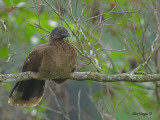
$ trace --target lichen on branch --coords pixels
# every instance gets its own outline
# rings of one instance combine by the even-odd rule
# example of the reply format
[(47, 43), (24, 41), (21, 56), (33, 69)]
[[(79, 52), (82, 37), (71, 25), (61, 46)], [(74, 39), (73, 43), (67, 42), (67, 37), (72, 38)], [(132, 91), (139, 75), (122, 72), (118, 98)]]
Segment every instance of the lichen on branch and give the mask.
[[(89, 80), (99, 82), (117, 82), (121, 81), (132, 82), (147, 82), (160, 81), (160, 74), (155, 74), (139, 75), (127, 73), (117, 74), (113, 75), (103, 74), (95, 72), (75, 72), (71, 74), (67, 79), (69, 79), (77, 81), (82, 81)], [(37, 77), (35, 77), (33, 72), (28, 71), (28, 72), (19, 73), (15, 74), (1, 74), (0, 77), (0, 82), (4, 82), (17, 81), (23, 81), (35, 78)], [(43, 80), (42, 78), (41, 80)]]

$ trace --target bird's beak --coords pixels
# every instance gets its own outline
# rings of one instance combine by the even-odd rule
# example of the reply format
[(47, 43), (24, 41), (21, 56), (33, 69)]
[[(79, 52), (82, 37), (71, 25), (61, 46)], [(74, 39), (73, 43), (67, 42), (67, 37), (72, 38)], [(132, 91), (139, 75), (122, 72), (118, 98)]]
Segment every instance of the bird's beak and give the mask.
[(69, 32), (67, 37), (72, 37), (72, 36)]
[(65, 37), (72, 37), (72, 35), (68, 32), (68, 33), (62, 35)]

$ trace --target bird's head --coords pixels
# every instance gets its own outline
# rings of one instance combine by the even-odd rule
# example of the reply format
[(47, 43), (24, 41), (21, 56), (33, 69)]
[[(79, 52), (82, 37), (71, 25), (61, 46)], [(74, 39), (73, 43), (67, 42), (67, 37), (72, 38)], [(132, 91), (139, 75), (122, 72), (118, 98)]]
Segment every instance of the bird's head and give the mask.
[(71, 37), (71, 35), (66, 28), (62, 27), (57, 27), (53, 29), (50, 34), (50, 41), (60, 40), (64, 40), (62, 39), (66, 37)]

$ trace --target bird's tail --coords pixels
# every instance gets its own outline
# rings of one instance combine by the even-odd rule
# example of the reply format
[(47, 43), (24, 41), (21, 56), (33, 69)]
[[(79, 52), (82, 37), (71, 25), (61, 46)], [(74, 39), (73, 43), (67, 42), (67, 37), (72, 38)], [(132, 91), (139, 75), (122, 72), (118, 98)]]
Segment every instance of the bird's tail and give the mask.
[(12, 90), (10, 94), (8, 99), (8, 103), (11, 105), (28, 106), (34, 106), (38, 104), (41, 100), (43, 95), (45, 85), (45, 81), (41, 80), (32, 79), (30, 80), (18, 82), (16, 84)]

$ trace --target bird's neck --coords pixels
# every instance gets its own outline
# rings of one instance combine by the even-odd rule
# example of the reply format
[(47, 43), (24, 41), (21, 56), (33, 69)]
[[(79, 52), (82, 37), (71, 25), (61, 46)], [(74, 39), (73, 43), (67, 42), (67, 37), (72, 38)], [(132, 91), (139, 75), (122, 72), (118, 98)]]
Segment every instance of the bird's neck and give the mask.
[(63, 39), (58, 39), (54, 40), (50, 40), (49, 43), (50, 45), (54, 45), (52, 44), (60, 42), (65, 42), (65, 40)]

